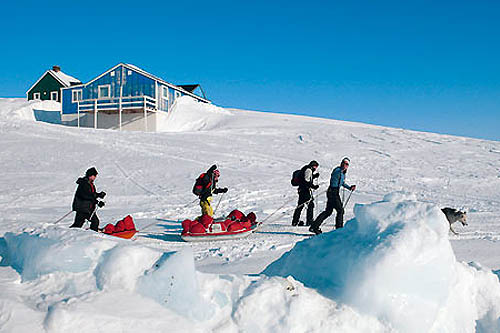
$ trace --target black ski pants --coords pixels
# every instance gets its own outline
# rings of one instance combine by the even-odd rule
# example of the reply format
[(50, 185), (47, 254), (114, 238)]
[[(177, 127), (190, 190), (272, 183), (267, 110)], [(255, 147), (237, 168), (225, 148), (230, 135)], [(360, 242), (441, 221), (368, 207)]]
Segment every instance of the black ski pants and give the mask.
[(327, 202), (326, 209), (318, 216), (314, 222), (313, 227), (318, 230), (323, 221), (331, 215), (334, 209), (336, 210), (336, 221), (335, 228), (343, 228), (343, 219), (344, 211), (342, 202), (340, 198), (339, 192), (339, 188), (332, 188), (330, 187), (327, 192)]
[(311, 193), (309, 189), (305, 190), (299, 190), (298, 193), (299, 194), (298, 205), (294, 212), (292, 221), (292, 225), (298, 225), (299, 221), (303, 207), (306, 205), (308, 206), (307, 210), (307, 214), (306, 225), (310, 225), (315, 221), (313, 216), (314, 212), (314, 202)]
[(99, 224), (100, 222), (98, 217), (96, 213), (94, 213), (91, 219), (90, 218), (90, 214), (86, 213), (78, 212), (76, 212), (76, 214), (74, 222), (70, 227), (71, 228), (81, 228), (84, 224), (86, 220), (90, 220), (91, 224), (90, 229), (97, 232), (98, 230)]

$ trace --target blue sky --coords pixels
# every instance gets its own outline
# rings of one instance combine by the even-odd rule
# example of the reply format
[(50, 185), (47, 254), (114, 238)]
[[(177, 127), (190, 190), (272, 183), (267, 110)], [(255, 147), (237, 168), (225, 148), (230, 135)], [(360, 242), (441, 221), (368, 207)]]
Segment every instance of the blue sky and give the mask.
[(44, 71), (58, 63), (64, 72), (86, 81), (120, 62), (132, 63), (173, 83), (201, 83), (210, 98), (219, 105), (266, 111), (302, 114), (435, 132), (500, 140), (500, 1), (399, 1), (200, 1), (181, 2), (125, 1), (41, 1), (3, 2), (0, 17), (0, 97), (24, 96), (25, 92)]

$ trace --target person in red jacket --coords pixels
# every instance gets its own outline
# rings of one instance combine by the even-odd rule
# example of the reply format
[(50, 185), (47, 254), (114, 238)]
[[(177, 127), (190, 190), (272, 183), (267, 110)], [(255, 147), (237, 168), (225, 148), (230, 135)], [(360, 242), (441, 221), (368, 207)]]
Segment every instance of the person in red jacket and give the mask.
[(202, 215), (206, 215), (213, 216), (213, 209), (211, 206), (212, 194), (226, 193), (229, 190), (226, 188), (217, 188), (217, 183), (220, 177), (220, 173), (215, 164), (208, 169), (206, 173), (201, 174), (196, 181), (192, 192), (200, 198), (200, 204), (202, 212)]
[(97, 192), (94, 183), (98, 173), (94, 166), (86, 171), (85, 177), (78, 178), (76, 182), (78, 185), (74, 198), (72, 206), (73, 211), (77, 211), (74, 222), (69, 228), (81, 228), (87, 219), (91, 222), (90, 229), (97, 232), (99, 225), (99, 218), (95, 212), (96, 206), (100, 207), (104, 207), (104, 202), (96, 199), (100, 198), (104, 198), (106, 194), (105, 192)]

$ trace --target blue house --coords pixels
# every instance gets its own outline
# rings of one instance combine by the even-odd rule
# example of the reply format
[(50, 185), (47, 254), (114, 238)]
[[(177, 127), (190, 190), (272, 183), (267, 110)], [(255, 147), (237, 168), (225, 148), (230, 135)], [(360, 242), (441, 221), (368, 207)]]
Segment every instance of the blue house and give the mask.
[(159, 123), (165, 118), (177, 99), (182, 96), (188, 96), (200, 102), (210, 103), (199, 84), (188, 85), (173, 85), (133, 65), (120, 63), (87, 83), (60, 89), (62, 93), (62, 122), (69, 125), (99, 128), (112, 128), (130, 130), (156, 131)]

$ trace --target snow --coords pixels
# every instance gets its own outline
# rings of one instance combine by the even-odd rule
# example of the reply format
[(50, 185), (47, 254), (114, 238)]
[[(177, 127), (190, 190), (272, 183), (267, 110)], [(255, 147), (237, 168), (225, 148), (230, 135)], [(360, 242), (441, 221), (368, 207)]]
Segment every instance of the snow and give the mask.
[[(150, 331), (229, 332), (247, 331), (274, 332), (386, 332), (413, 331), (494, 332), (499, 330), (500, 212), (500, 142), (473, 139), (316, 118), (225, 109), (181, 97), (165, 126), (168, 132), (152, 133), (84, 129), (34, 122), (32, 110), (42, 106), (22, 99), (0, 99), (0, 165), (3, 177), (0, 198), (0, 331), (13, 332), (146, 332)], [(255, 212), (264, 225), (247, 239), (191, 244), (180, 241), (181, 220), (197, 216), (200, 210), (191, 191), (194, 179), (216, 162), (221, 170), (220, 186), (229, 188), (215, 215), (222, 215), (236, 208)], [(313, 159), (320, 161), (320, 188), (316, 194), (316, 216), (325, 206), (329, 174), (345, 155), (352, 159), (346, 182), (358, 185), (346, 209), (346, 228), (332, 232), (334, 217), (325, 221), (322, 235), (313, 237), (305, 228), (292, 227), (289, 222), (298, 196), (289, 183), (291, 172)], [(107, 191), (106, 206), (98, 212), (102, 226), (132, 214), (140, 231), (132, 241), (83, 230), (68, 229), (74, 215), (56, 224), (52, 223), (69, 211), (77, 179), (90, 165), (98, 168), (97, 190)], [(446, 206), (468, 210), (468, 227), (453, 225), (460, 235), (452, 235), (439, 208)], [(214, 196), (214, 207), (220, 197)]]
[(233, 112), (214, 105), (196, 101), (196, 100), (188, 96), (183, 96), (177, 99), (172, 109), (164, 119), (158, 125), (158, 131), (171, 132), (207, 131), (222, 127), (233, 115)]
[(50, 73), (57, 78), (67, 87), (71, 86), (72, 82), (73, 83), (81, 84), (80, 80), (77, 79), (71, 76), (60, 71), (49, 70)]
[(448, 238), (448, 222), (438, 207), (432, 204), (408, 200), (396, 201), (394, 195), (386, 195), (384, 201), (367, 204), (357, 204), (354, 208), (355, 218), (349, 221), (343, 229), (297, 243), (292, 250), (266, 268), (264, 273), (269, 275), (292, 276), (311, 288), (316, 289), (326, 296), (352, 306), (361, 312), (370, 314), (390, 324), (396, 331), (411, 332), (474, 331), (476, 321), (485, 322), (487, 326), (500, 329), (488, 316), (496, 320), (500, 317), (500, 284), (497, 277), (490, 271), (475, 265), (457, 262)]

